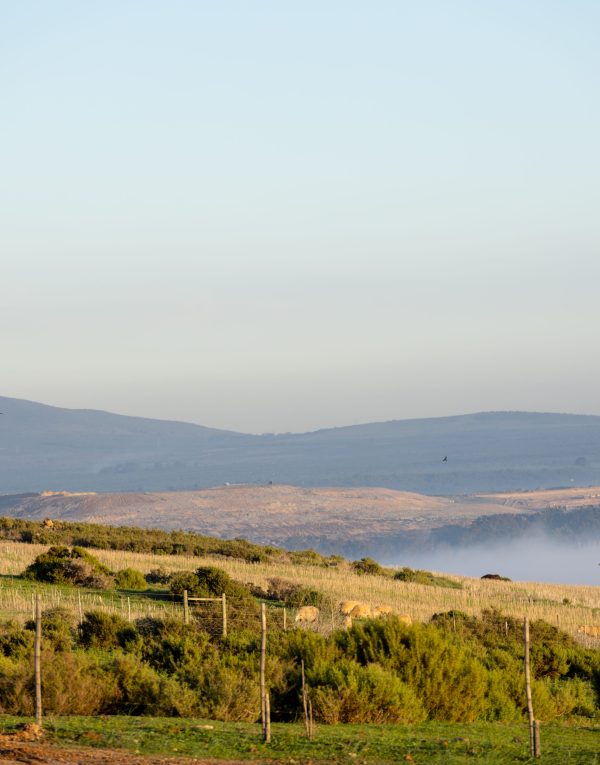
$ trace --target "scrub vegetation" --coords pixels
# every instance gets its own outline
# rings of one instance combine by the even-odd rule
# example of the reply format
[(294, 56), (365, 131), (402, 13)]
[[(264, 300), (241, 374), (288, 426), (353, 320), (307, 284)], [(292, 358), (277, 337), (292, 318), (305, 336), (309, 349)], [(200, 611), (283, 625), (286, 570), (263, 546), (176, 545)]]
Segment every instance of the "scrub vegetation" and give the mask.
[[(34, 625), (30, 617), (32, 592), (40, 592), (44, 606), (43, 620), (44, 708), (49, 715), (132, 715), (202, 717), (223, 721), (256, 722), (259, 708), (259, 600), (267, 601), (269, 627), (267, 672), (273, 722), (294, 722), (302, 716), (301, 665), (304, 661), (309, 696), (317, 722), (324, 724), (417, 724), (428, 721), (467, 723), (488, 721), (523, 722), (525, 702), (522, 678), (522, 614), (517, 612), (522, 606), (531, 620), (531, 634), (534, 707), (539, 720), (599, 720), (600, 656), (595, 638), (563, 630), (555, 620), (536, 616), (535, 604), (560, 614), (578, 608), (589, 623), (598, 617), (597, 589), (572, 587), (557, 591), (529, 585), (526, 602), (515, 597), (517, 582), (444, 578), (422, 571), (382, 569), (375, 561), (311, 560), (300, 567), (288, 561), (249, 561), (221, 555), (204, 558), (101, 550), (4, 542), (2, 559), (4, 567), (0, 597), (0, 713), (26, 716), (33, 712), (32, 651)], [(409, 625), (393, 614), (375, 619), (357, 619), (345, 630), (336, 605), (351, 593), (371, 605), (389, 604), (396, 613), (410, 613), (414, 623)], [(282, 618), (286, 610), (308, 604), (317, 605), (321, 612), (316, 624), (300, 629)], [(191, 597), (218, 599), (192, 607), (189, 623), (184, 623), (180, 594), (185, 588)], [(82, 565), (104, 577), (102, 590), (72, 571)], [(223, 635), (219, 597), (226, 593), (229, 631)], [(500, 607), (502, 593), (513, 593), (512, 611)], [(417, 603), (430, 609), (427, 615), (418, 612)], [(458, 608), (456, 602), (468, 602), (469, 609)], [(453, 598), (453, 608), (443, 607)]]

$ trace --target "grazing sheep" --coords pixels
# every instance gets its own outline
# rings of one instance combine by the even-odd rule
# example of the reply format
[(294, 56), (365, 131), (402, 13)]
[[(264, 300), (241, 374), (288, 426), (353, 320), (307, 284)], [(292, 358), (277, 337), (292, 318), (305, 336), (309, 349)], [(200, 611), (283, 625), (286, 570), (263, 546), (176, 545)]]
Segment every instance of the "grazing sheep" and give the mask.
[(352, 601), (343, 601), (339, 603), (339, 612), (344, 615), (349, 615), (352, 610), (355, 606), (360, 605), (359, 601), (350, 600)]
[(381, 605), (375, 607), (372, 612), (373, 617), (385, 616), (389, 615), (393, 613), (393, 607), (386, 605)]
[(310, 623), (316, 622), (319, 616), (320, 612), (319, 608), (312, 606), (303, 606), (299, 608), (295, 616), (295, 622)]
[(584, 634), (593, 637), (600, 637), (600, 626), (590, 625), (583, 625), (578, 628), (578, 633)]
[(353, 607), (349, 614), (353, 618), (372, 618), (372, 610), (370, 605), (362, 603), (359, 603)]

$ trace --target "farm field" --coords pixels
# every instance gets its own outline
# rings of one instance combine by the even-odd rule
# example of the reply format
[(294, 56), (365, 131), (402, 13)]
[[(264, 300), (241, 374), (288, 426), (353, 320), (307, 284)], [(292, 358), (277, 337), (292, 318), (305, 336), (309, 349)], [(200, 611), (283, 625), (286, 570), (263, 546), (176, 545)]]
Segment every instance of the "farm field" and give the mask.
[[(6, 661), (1, 667), (0, 763), (138, 765), (264, 762), (280, 765), (358, 762), (364, 765), (399, 763), (500, 763), (530, 761), (527, 723), (521, 716), (522, 617), (530, 618), (537, 639), (535, 696), (542, 727), (543, 762), (600, 765), (600, 724), (595, 677), (599, 636), (578, 631), (581, 625), (600, 625), (598, 587), (517, 582), (429, 574), (431, 585), (393, 578), (393, 572), (365, 559), (368, 569), (340, 558), (287, 557), (285, 551), (272, 551), (270, 559), (254, 562), (222, 555), (170, 555), (88, 548), (111, 572), (134, 569), (142, 573), (191, 574), (202, 566), (216, 566), (254, 593), (267, 592), (271, 582), (288, 582), (324, 596), (318, 621), (304, 627), (321, 635), (293, 629), (294, 608), (279, 601), (266, 600), (271, 638), (267, 641), (268, 671), (275, 713), (270, 744), (263, 743), (258, 720), (256, 631), (258, 626), (256, 601), (232, 600), (231, 635), (221, 635), (220, 604), (200, 604), (193, 624), (185, 624), (181, 599), (159, 583), (139, 592), (114, 586), (103, 590), (34, 581), (19, 576), (49, 544), (0, 541), (0, 610)], [(43, 738), (21, 729), (32, 709), (26, 685), (18, 686), (17, 672), (26, 684), (30, 665), (27, 632), (14, 624), (31, 620), (37, 593), (43, 609), (74, 626), (61, 631), (60, 622), (48, 622), (42, 660), (45, 717)], [(396, 621), (364, 622), (344, 633), (338, 602), (350, 598), (410, 615), (415, 625), (407, 628)], [(307, 680), (316, 711), (316, 736), (310, 741), (299, 721), (297, 663), (301, 655), (307, 660)], [(581, 646), (558, 634), (554, 626), (570, 634)], [(436, 655), (441, 671), (426, 669)], [(103, 632), (113, 621), (119, 633)], [(568, 666), (580, 674), (572, 681)], [(362, 650), (376, 651), (368, 660)]]
[[(190, 719), (121, 717), (75, 717), (55, 718), (48, 721), (43, 744), (10, 742), (10, 734), (23, 719), (0, 716), (0, 761), (10, 756), (26, 763), (47, 763), (56, 762), (131, 763), (146, 762), (149, 756), (165, 757), (169, 763), (187, 763), (207, 760), (247, 762), (292, 763), (359, 763), (363, 765), (389, 765), (401, 762), (432, 765), (456, 765), (473, 762), (500, 765), (510, 762), (529, 762), (527, 724), (478, 723), (474, 724), (426, 723), (412, 726), (390, 725), (353, 725), (319, 726), (313, 740), (307, 740), (300, 724), (273, 724), (271, 744), (261, 742), (259, 725)], [(547, 725), (542, 728), (542, 761), (548, 765), (597, 765), (600, 761), (600, 725)], [(141, 756), (128, 759), (131, 754)]]
[[(348, 566), (328, 567), (272, 562), (249, 563), (237, 558), (157, 555), (105, 550), (93, 550), (94, 555), (103, 563), (114, 570), (130, 567), (145, 573), (160, 567), (167, 572), (192, 571), (203, 565), (217, 565), (238, 581), (266, 588), (269, 579), (279, 577), (304, 586), (317, 588), (330, 598), (332, 604), (350, 597), (367, 603), (391, 605), (398, 613), (408, 613), (414, 621), (429, 621), (434, 613), (455, 610), (474, 615), (491, 608), (516, 618), (543, 619), (569, 633), (585, 644), (595, 646), (599, 641), (576, 632), (581, 625), (600, 625), (600, 589), (594, 586), (562, 585), (528, 582), (508, 582), (452, 576), (448, 578), (460, 584), (461, 588), (434, 587), (385, 577), (355, 574)], [(83, 590), (28, 583), (16, 578), (48, 546), (4, 541), (0, 545), (0, 618), (30, 619), (32, 612), (32, 594), (34, 590), (42, 592), (47, 605), (63, 605), (75, 611), (101, 608), (117, 613), (130, 613), (132, 619), (147, 615), (175, 615), (181, 608), (174, 603), (157, 602), (143, 595), (108, 592)], [(340, 626), (341, 618), (333, 606), (328, 612), (323, 612), (318, 626), (321, 632), (329, 632)]]

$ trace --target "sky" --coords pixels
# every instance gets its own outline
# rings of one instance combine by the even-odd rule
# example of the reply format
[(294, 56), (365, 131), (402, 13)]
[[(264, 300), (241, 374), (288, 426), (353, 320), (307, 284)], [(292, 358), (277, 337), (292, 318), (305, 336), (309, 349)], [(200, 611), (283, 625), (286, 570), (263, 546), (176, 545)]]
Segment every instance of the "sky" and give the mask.
[(302, 431), (361, 422), (509, 409), (600, 414), (600, 354), (598, 350), (600, 262), (600, 82), (600, 5), (594, 0), (372, 0), (239, 1), (73, 0), (0, 0), (0, 260), (1, 394), (51, 404), (186, 421), (248, 432)]

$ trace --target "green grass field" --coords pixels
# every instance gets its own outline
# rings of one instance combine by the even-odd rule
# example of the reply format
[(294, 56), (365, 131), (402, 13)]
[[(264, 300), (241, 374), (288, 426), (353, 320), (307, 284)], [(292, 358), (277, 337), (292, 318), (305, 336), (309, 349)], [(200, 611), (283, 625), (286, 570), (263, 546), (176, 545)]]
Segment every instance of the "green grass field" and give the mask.
[[(426, 723), (414, 726), (353, 725), (319, 726), (313, 740), (306, 739), (301, 724), (273, 724), (271, 744), (261, 742), (259, 725), (184, 719), (117, 717), (65, 717), (46, 720), (47, 739), (57, 744), (119, 749), (148, 754), (178, 755), (192, 757), (253, 760), (275, 763), (357, 763), (373, 765), (407, 762), (450, 765), (473, 762), (500, 765), (530, 762), (527, 724), (478, 723), (470, 724)], [(542, 762), (546, 765), (598, 765), (600, 761), (600, 725), (559, 725), (551, 724), (542, 727)], [(0, 731), (8, 732), (24, 720), (14, 717), (0, 717)]]

